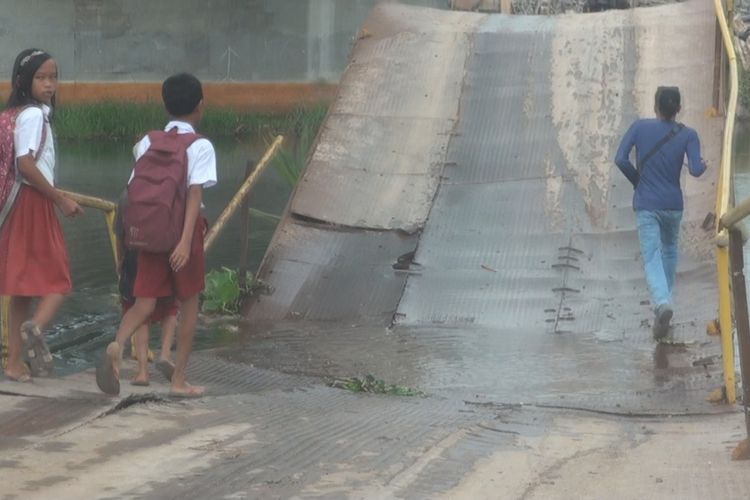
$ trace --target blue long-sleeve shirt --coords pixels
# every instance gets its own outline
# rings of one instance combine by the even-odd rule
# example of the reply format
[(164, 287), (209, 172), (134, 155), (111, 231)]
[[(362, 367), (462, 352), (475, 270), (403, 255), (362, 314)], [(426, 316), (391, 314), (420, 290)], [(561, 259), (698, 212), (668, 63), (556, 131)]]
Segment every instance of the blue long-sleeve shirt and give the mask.
[(635, 189), (632, 206), (636, 210), (683, 210), (683, 197), (680, 184), (680, 174), (687, 154), (689, 174), (696, 177), (703, 174), (705, 170), (700, 151), (700, 142), (696, 130), (686, 126), (667, 142), (642, 165), (640, 174), (629, 158), (632, 149), (635, 145), (638, 161), (642, 158), (675, 127), (675, 122), (658, 119), (641, 119), (634, 122), (623, 137), (615, 157), (615, 163), (633, 185)]

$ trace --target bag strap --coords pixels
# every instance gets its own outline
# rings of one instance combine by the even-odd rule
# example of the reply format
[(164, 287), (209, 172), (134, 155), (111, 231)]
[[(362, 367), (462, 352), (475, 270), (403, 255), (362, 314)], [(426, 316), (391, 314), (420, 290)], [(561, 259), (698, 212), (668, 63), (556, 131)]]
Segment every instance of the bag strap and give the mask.
[(672, 128), (664, 137), (647, 152), (641, 160), (637, 161), (637, 170), (639, 175), (641, 174), (644, 167), (648, 160), (659, 150), (668, 142), (680, 132), (685, 126), (685, 125), (681, 123), (676, 123)]
[(43, 114), (43, 120), (41, 138), (39, 147), (37, 152), (35, 153), (34, 157), (35, 163), (39, 158), (40, 157), (45, 145), (47, 137), (47, 130), (48, 118)]
[[(21, 178), (17, 169), (17, 158), (14, 158), (14, 164), (13, 168), (16, 169), (14, 182), (5, 204), (0, 211), (0, 228), (2, 226), (9, 215), (22, 185)], [(42, 133), (39, 147), (34, 156), (34, 161), (37, 162), (44, 148), (47, 137), (47, 119), (43, 115)], [(12, 119), (12, 128), (15, 129), (16, 119), (21, 112), (30, 106), (24, 106)], [(15, 157), (15, 150), (12, 155)]]

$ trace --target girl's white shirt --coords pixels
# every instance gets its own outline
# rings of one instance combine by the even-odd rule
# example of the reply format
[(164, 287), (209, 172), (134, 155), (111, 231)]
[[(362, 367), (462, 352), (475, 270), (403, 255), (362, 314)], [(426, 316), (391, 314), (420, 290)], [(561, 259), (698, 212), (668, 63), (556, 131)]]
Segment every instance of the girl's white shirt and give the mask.
[[(200, 138), (191, 144), (186, 151), (188, 163), (188, 174), (187, 178), (188, 186), (196, 185), (200, 185), (204, 188), (208, 188), (214, 186), (217, 182), (217, 173), (215, 151), (213, 146), (210, 141), (204, 138)], [(191, 124), (182, 121), (174, 120), (168, 123), (164, 129), (166, 132), (176, 127), (178, 134), (191, 133), (196, 133)], [(145, 137), (134, 146), (133, 151), (134, 157), (136, 161), (147, 151), (151, 143), (147, 134)], [(132, 171), (128, 183), (132, 180), (134, 173)]]
[[(41, 154), (36, 162), (36, 166), (48, 182), (54, 186), (55, 182), (55, 147), (51, 129), (48, 119), (51, 108), (45, 104), (39, 106), (31, 106), (21, 112), (17, 117), (14, 134), (14, 142), (16, 158), (29, 154), (35, 155), (40, 146), (42, 135), (42, 127), (46, 127), (46, 136)], [(24, 178), (22, 182), (29, 184)]]

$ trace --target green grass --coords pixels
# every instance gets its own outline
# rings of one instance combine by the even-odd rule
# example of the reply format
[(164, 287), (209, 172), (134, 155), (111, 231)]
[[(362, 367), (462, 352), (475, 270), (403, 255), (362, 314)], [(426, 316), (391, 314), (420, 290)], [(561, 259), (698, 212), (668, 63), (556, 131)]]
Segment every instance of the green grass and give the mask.
[[(169, 118), (161, 105), (154, 103), (133, 103), (106, 102), (102, 103), (60, 106), (55, 112), (54, 126), (57, 137), (64, 140), (119, 139), (136, 140), (149, 130), (162, 128)], [(199, 130), (208, 137), (244, 137), (262, 134), (267, 135), (288, 134), (300, 137), (311, 127), (317, 129), (325, 116), (327, 108), (324, 104), (305, 108), (296, 109), (290, 113), (278, 114), (256, 113), (243, 113), (224, 108), (206, 108)]]
[(326, 116), (327, 108), (321, 106), (305, 110), (295, 110), (289, 117), (293, 132), (297, 140), (294, 145), (284, 147), (277, 153), (272, 165), (280, 175), (291, 187), (295, 186), (301, 174), (320, 127)]

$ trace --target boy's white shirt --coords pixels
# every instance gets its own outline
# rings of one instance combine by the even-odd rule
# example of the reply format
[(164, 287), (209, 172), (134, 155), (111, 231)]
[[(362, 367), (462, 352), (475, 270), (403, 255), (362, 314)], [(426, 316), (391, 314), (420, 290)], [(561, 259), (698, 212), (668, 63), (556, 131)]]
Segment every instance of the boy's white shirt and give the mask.
[[(43, 103), (41, 107), (31, 106), (21, 112), (16, 119), (14, 134), (14, 143), (16, 158), (29, 154), (35, 154), (40, 145), (42, 136), (42, 126), (47, 127), (45, 142), (41, 154), (36, 162), (36, 166), (48, 182), (54, 186), (55, 182), (55, 150), (52, 132), (48, 119), (51, 108)], [(21, 179), (24, 183), (28, 184), (27, 180)]]
[[(214, 186), (217, 182), (216, 158), (214, 148), (210, 141), (204, 138), (200, 138), (191, 144), (187, 149), (188, 169), (188, 174), (187, 178), (188, 186), (197, 185), (202, 185), (203, 188), (208, 188)], [(196, 132), (190, 123), (174, 120), (168, 123), (164, 129), (166, 132), (176, 127), (179, 134), (192, 133)], [(134, 146), (133, 151), (134, 157), (136, 161), (147, 151), (151, 144), (148, 135), (147, 135)], [(128, 183), (133, 179), (134, 171), (132, 171)]]

